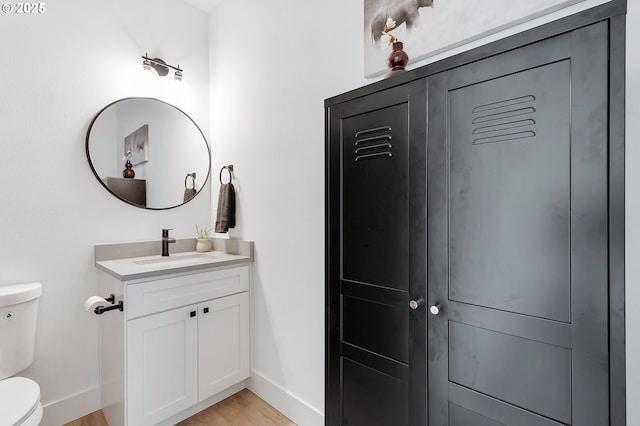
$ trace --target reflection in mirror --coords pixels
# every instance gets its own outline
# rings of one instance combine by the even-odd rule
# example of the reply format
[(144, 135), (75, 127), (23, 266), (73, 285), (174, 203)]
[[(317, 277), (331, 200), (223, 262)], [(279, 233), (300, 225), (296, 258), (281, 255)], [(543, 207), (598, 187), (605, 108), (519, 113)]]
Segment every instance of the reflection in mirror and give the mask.
[(86, 152), (89, 163), (95, 175), (104, 187), (121, 200), (139, 207), (151, 209), (165, 209), (177, 207), (194, 198), (206, 183), (210, 173), (211, 158), (209, 146), (201, 130), (192, 119), (179, 109), (165, 102), (151, 98), (126, 98), (111, 103), (98, 113), (89, 127), (86, 140)]

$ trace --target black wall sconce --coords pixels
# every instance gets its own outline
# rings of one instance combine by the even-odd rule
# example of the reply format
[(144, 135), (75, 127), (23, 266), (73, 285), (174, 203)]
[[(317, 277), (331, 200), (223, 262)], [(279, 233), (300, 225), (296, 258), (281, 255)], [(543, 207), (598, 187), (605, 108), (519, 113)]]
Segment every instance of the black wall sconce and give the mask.
[(153, 69), (158, 76), (162, 77), (166, 76), (169, 72), (169, 68), (175, 70), (174, 77), (176, 81), (182, 81), (183, 71), (179, 66), (173, 66), (167, 63), (163, 60), (159, 58), (149, 58), (147, 53), (142, 57), (143, 61), (143, 68), (150, 71)]

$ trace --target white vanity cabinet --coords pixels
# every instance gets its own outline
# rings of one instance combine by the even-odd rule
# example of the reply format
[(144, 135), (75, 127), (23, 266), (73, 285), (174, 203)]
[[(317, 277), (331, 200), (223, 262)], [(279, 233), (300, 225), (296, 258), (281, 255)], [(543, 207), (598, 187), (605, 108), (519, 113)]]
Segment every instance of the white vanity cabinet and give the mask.
[[(126, 426), (156, 425), (170, 418), (174, 419), (187, 409), (185, 417), (192, 414), (189, 410), (250, 376), (249, 265), (243, 265), (125, 281), (118, 281), (106, 273), (101, 273), (101, 285), (111, 283), (113, 292), (113, 286), (121, 286), (125, 309), (122, 323), (124, 344), (123, 374), (124, 404), (117, 404), (117, 392), (105, 395), (105, 379), (103, 376), (103, 410), (110, 425), (123, 424), (117, 421), (113, 423), (110, 417), (123, 418)], [(111, 366), (114, 360), (104, 360), (104, 350), (101, 371), (118, 371)], [(103, 347), (110, 344), (109, 327), (103, 327)], [(109, 322), (105, 314), (104, 323)]]

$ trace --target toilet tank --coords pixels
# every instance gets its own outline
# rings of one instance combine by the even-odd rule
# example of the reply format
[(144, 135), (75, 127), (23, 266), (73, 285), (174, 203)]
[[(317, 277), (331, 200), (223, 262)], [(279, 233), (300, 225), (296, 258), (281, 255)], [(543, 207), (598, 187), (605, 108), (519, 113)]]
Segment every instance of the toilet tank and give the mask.
[(0, 286), (0, 380), (15, 374), (29, 366), (33, 360), (37, 319), (38, 299), (42, 293), (41, 283), (30, 283), (6, 286)]

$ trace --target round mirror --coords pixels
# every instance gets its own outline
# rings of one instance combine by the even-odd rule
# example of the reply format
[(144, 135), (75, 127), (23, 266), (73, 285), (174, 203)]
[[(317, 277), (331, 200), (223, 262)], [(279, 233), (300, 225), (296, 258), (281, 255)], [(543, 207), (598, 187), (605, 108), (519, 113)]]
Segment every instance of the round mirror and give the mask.
[(89, 126), (86, 139), (86, 154), (93, 173), (104, 187), (116, 197), (137, 207), (159, 210), (177, 207), (189, 201), (203, 188), (209, 178), (211, 163), (210, 148), (201, 130), (191, 118), (175, 106), (153, 98), (125, 98), (109, 104), (98, 113)]

